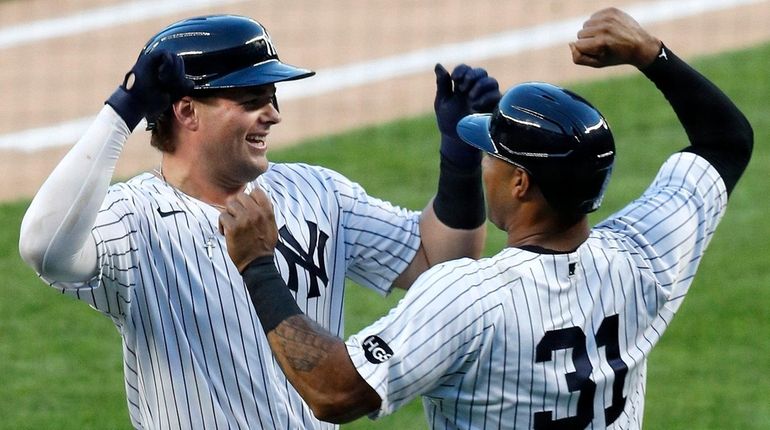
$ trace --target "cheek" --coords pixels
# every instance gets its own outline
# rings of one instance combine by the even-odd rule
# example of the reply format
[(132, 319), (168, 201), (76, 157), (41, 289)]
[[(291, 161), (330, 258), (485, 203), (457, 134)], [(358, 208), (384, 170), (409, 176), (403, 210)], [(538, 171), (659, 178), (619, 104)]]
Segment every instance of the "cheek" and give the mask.
[(482, 180), (486, 194), (491, 195), (495, 194), (500, 184), (500, 175), (498, 170), (494, 168), (493, 162), (490, 161), (486, 156), (482, 164)]
[(489, 220), (494, 222), (496, 212), (495, 208), (495, 204), (497, 200), (495, 182), (485, 170), (485, 172), (482, 177), (484, 188), (485, 200), (487, 211), (487, 216)]
[(511, 203), (511, 197), (504, 181), (504, 177), (499, 170), (493, 168), (488, 164), (484, 166), (482, 178), (484, 184), (486, 205), (487, 209), (487, 216), (490, 222), (499, 228), (503, 229), (504, 214), (508, 211)]

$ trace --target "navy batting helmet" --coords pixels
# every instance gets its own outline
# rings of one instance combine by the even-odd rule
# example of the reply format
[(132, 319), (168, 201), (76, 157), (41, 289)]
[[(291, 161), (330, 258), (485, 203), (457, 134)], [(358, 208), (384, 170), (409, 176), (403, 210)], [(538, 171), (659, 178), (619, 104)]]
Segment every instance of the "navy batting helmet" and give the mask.
[(186, 19), (170, 25), (151, 38), (144, 47), (140, 55), (146, 55), (155, 50), (165, 50), (183, 58), (186, 76), (194, 82), (196, 90), (248, 87), (304, 78), (312, 76), (315, 72), (283, 63), (279, 59), (275, 48), (264, 26), (250, 18), (234, 15), (212, 15)]
[(527, 171), (538, 186), (549, 204), (560, 212), (586, 214), (599, 208), (613, 168), (615, 152), (614, 140), (610, 128), (601, 113), (583, 98), (568, 90), (546, 83), (532, 82), (518, 85), (507, 91), (492, 114), (476, 114), (467, 116), (458, 123), (457, 130), (461, 138), (467, 143)]

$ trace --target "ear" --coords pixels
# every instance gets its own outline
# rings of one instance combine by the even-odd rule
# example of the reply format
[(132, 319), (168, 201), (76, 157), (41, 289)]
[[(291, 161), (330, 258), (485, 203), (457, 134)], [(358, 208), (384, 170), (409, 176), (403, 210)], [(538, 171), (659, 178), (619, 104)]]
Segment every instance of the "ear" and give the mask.
[(172, 108), (175, 119), (181, 128), (193, 131), (197, 130), (199, 126), (199, 114), (196, 101), (193, 98), (186, 96), (172, 104)]
[(526, 200), (530, 198), (532, 183), (529, 174), (524, 170), (516, 166), (510, 178), (510, 188), (512, 196), (515, 200)]
[(511, 192), (513, 197), (522, 202), (540, 202), (546, 205), (547, 203), (539, 187), (532, 179), (530, 174), (526, 171), (520, 168), (516, 168), (511, 180)]

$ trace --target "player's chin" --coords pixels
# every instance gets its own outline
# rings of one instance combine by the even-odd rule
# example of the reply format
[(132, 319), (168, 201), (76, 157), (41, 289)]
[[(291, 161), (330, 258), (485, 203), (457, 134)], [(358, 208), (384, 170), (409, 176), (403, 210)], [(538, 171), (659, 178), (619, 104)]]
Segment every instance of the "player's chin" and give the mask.
[(269, 164), (267, 158), (263, 155), (248, 154), (231, 165), (231, 173), (241, 182), (248, 182), (252, 181), (267, 171)]
[(253, 165), (253, 173), (255, 178), (260, 175), (266, 172), (269, 166), (269, 162), (266, 155), (264, 154), (254, 158), (252, 165)]
[(506, 231), (505, 225), (497, 215), (495, 209), (487, 205), (486, 214), (487, 212), (487, 219), (501, 231)]

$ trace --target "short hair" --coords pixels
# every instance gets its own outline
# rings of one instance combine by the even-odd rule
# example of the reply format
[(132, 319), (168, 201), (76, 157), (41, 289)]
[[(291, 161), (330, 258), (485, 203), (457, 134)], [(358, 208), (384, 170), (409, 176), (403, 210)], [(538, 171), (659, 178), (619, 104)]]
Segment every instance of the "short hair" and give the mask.
[(176, 148), (176, 141), (173, 137), (173, 120), (174, 116), (173, 111), (173, 107), (169, 107), (168, 109), (158, 116), (151, 131), (151, 136), (150, 145), (164, 153), (173, 153)]

